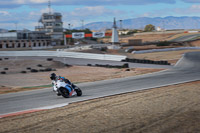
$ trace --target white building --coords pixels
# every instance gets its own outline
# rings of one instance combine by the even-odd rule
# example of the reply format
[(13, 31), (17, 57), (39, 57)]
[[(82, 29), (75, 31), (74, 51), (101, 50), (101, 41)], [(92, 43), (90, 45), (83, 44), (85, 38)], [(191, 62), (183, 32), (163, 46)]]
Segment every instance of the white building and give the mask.
[(157, 32), (161, 31), (165, 31), (165, 29), (162, 29), (162, 28), (158, 26), (156, 29), (156, 31), (159, 31)]
[(38, 31), (18, 31), (16, 32), (12, 32), (0, 33), (0, 49), (13, 48), (32, 48), (45, 47), (50, 46), (50, 44), (51, 40), (49, 35), (46, 35), (46, 32)]
[(39, 21), (43, 26), (36, 26), (35, 29), (37, 31), (42, 31), (47, 32), (45, 33), (51, 36), (51, 38), (52, 42), (58, 44), (59, 46), (62, 39), (63, 41), (63, 26), (62, 17), (61, 13), (54, 13), (48, 12), (50, 13), (43, 13)]
[(51, 13), (50, 2), (49, 5), (49, 13), (43, 13), (39, 21), (39, 25), (41, 22), (42, 26), (37, 26), (35, 27), (35, 31), (31, 31), (27, 30), (19, 31), (14, 32), (0, 33), (0, 48), (21, 48), (44, 47), (52, 45), (61, 45), (61, 41), (63, 40), (63, 26), (62, 17), (61, 13)]
[(119, 35), (125, 35), (129, 33), (130, 31), (131, 30), (127, 30), (123, 29), (124, 30), (118, 30)]

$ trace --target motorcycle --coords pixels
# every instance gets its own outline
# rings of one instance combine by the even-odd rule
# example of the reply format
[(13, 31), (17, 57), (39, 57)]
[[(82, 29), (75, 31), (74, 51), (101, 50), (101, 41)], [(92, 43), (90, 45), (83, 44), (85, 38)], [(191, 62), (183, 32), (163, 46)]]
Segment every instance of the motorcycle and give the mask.
[(68, 98), (74, 96), (78, 95), (76, 96), (81, 96), (82, 94), (82, 90), (78, 87), (71, 83), (72, 84), (67, 83), (61, 78), (57, 79), (59, 78), (56, 79), (52, 81), (53, 87), (53, 91), (57, 93), (58, 96), (62, 96), (61, 95), (65, 98)]

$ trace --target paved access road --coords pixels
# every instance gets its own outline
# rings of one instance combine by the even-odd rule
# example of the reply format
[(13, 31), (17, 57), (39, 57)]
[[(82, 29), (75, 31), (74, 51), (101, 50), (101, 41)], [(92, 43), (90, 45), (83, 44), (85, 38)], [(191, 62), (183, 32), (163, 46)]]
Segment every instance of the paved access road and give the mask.
[(124, 78), (93, 82), (89, 83), (82, 83), (77, 85), (83, 90), (83, 96), (70, 98), (64, 99), (66, 98), (56, 96), (56, 94), (52, 92), (52, 89), (50, 88), (39, 90), (9, 94), (0, 95), (0, 115), (7, 114), (14, 112), (19, 112), (25, 110), (31, 110), (36, 108), (45, 109), (51, 108), (59, 106), (66, 105), (73, 102), (80, 101), (101, 97), (118, 94), (122, 93), (135, 91), (164, 86), (172, 84), (176, 84), (191, 81), (200, 80), (200, 52), (192, 52), (184, 55), (184, 56), (177, 64), (174, 68), (162, 72), (132, 77)]
[(175, 39), (169, 41), (176, 42), (182, 42), (187, 41), (194, 40), (199, 37), (200, 37), (200, 33), (195, 33), (197, 34), (188, 35), (179, 37)]

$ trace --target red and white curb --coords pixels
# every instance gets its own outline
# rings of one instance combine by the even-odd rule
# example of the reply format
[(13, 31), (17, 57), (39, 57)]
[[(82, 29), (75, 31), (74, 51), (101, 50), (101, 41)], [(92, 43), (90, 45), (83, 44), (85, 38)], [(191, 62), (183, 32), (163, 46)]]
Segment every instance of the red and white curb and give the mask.
[(4, 114), (0, 114), (0, 118), (2, 118), (16, 116), (20, 115), (25, 114), (36, 112), (43, 111), (56, 108), (63, 107), (69, 105), (69, 103), (63, 103), (65, 104), (61, 104), (50, 106), (49, 106), (38, 108), (27, 110), (25, 110), (17, 112), (8, 113)]

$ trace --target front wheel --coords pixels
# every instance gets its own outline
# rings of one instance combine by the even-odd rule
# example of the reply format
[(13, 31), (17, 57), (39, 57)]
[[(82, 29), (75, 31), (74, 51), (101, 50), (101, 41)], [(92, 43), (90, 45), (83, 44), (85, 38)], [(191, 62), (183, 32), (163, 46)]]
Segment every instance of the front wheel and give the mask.
[(77, 96), (82, 96), (82, 90), (81, 89), (77, 87), (75, 90), (77, 94)]

